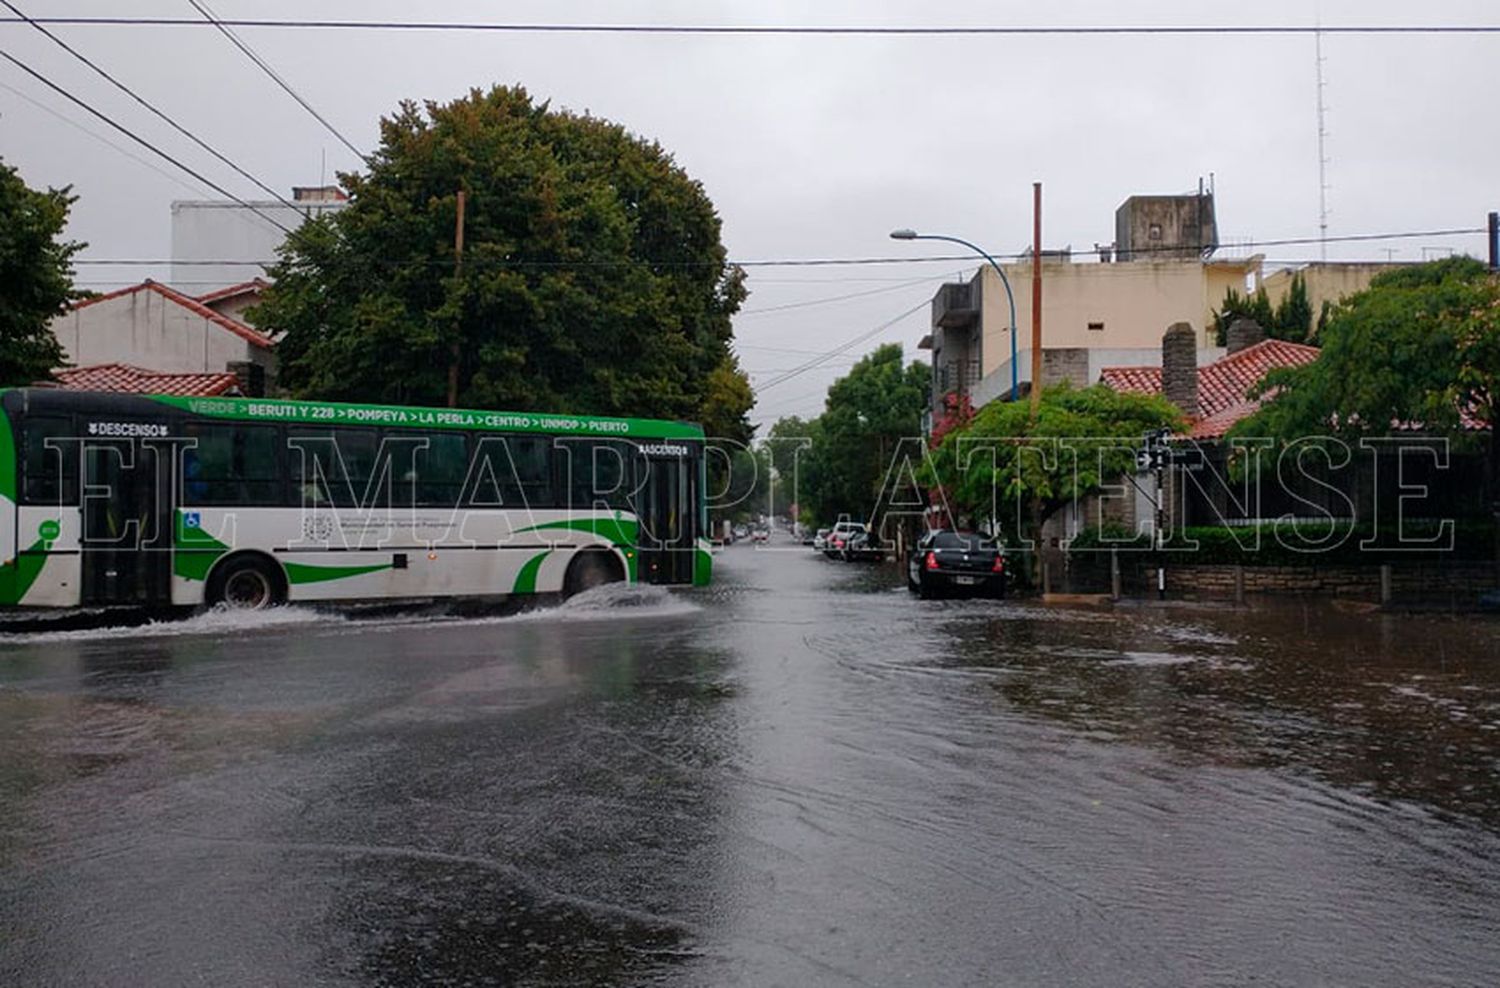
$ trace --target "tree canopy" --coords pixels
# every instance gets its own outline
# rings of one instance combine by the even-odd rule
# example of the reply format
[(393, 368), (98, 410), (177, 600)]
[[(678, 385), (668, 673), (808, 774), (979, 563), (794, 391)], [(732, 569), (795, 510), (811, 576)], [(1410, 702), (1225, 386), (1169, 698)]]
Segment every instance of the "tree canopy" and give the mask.
[(1044, 389), (1034, 422), (1028, 402), (992, 402), (980, 409), (966, 426), (952, 430), (934, 450), (920, 480), (941, 489), (950, 511), (1003, 525), (1027, 512), (1037, 526), (1072, 500), (1099, 491), (1101, 486), (1135, 470), (1135, 450), (1144, 434), (1161, 428), (1180, 429), (1183, 423), (1180, 411), (1162, 396), (1120, 393), (1102, 384), (1080, 389), (1064, 383)]
[(23, 385), (50, 378), (52, 371), (63, 363), (64, 353), (48, 324), (66, 311), (70, 301), (81, 296), (73, 287), (71, 260), (86, 244), (61, 240), (71, 204), (76, 201), (69, 188), (40, 191), (29, 188), (15, 169), (0, 161), (0, 386)]
[[(663, 148), (603, 119), (552, 109), (519, 87), (497, 87), (444, 104), (406, 102), (381, 124), (381, 142), (364, 172), (339, 175), (350, 201), (344, 210), (304, 225), (284, 244), (256, 319), (285, 334), (278, 346), (280, 385), (294, 395), (443, 405), (456, 366), (458, 405), (711, 420), (713, 430), (747, 439), (750, 390), (729, 351), (731, 317), (745, 296), (742, 273), (728, 265), (717, 213), (701, 185), (686, 174)], [(466, 194), (462, 262), (455, 248), (459, 192)]]
[(1228, 326), (1239, 318), (1248, 318), (1260, 325), (1268, 337), (1304, 343), (1314, 336), (1313, 313), (1304, 277), (1300, 272), (1293, 276), (1286, 295), (1273, 307), (1263, 285), (1248, 297), (1232, 289), (1228, 290), (1219, 310), (1213, 315), (1217, 345), (1225, 345)]
[(1350, 438), (1420, 427), (1425, 431), (1462, 437), (1468, 433), (1463, 420), (1493, 423), (1500, 400), (1500, 281), (1475, 260), (1460, 256), (1386, 272), (1333, 309), (1322, 334), (1319, 359), (1301, 367), (1272, 371), (1257, 389), (1268, 398), (1256, 415), (1236, 425), (1235, 434), (1273, 437), (1288, 441), (1304, 437), (1328, 435)]
[(899, 344), (886, 344), (867, 354), (829, 388), (823, 413), (810, 421), (781, 419), (771, 430), (771, 457), (780, 475), (788, 476), (795, 439), (806, 437), (812, 444), (798, 455), (796, 496), (805, 516), (814, 521), (832, 521), (844, 515), (860, 520), (868, 519), (876, 507), (886, 473), (901, 441), (922, 436), (922, 414), (927, 407), (931, 378), (930, 366), (919, 361), (906, 365)]

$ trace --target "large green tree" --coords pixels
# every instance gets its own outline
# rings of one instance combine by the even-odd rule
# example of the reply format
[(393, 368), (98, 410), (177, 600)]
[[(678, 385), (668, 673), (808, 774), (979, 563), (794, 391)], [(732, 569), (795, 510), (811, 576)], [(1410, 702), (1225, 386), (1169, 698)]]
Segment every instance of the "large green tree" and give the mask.
[[(1473, 447), (1481, 424), (1493, 424), (1500, 413), (1500, 279), (1473, 258), (1456, 257), (1381, 273), (1363, 290), (1333, 308), (1321, 332), (1321, 352), (1312, 364), (1270, 372), (1257, 390), (1267, 399), (1256, 415), (1237, 424), (1231, 435), (1271, 437), (1286, 442), (1327, 435), (1347, 441), (1419, 429)], [(1490, 427), (1488, 453), (1490, 496), (1500, 509), (1500, 432)]]
[[(799, 459), (797, 497), (815, 520), (832, 521), (845, 515), (858, 520), (868, 519), (875, 510), (887, 472), (902, 440), (920, 438), (922, 413), (928, 406), (931, 378), (930, 366), (919, 361), (906, 365), (899, 344), (887, 344), (869, 353), (830, 387), (822, 415), (804, 425), (812, 446)], [(773, 427), (772, 436), (791, 434)]]
[[(600, 118), (554, 110), (519, 87), (497, 87), (444, 104), (406, 102), (381, 125), (381, 142), (364, 172), (339, 175), (351, 199), (345, 210), (303, 226), (284, 246), (256, 320), (285, 334), (278, 346), (280, 384), (294, 395), (443, 405), (448, 396), (450, 373), (456, 373), (459, 405), (702, 419), (747, 439), (750, 392), (730, 355), (731, 317), (745, 296), (742, 274), (727, 263), (717, 214), (705, 191), (659, 146)], [(454, 248), (459, 192), (466, 194), (462, 258)]]
[(48, 326), (79, 294), (73, 287), (72, 257), (87, 245), (61, 239), (71, 204), (76, 201), (69, 188), (40, 191), (29, 188), (14, 168), (0, 161), (0, 386), (23, 385), (50, 378), (52, 371), (63, 363), (64, 352)]
[(993, 402), (980, 409), (966, 426), (951, 431), (934, 450), (921, 479), (940, 488), (951, 512), (1007, 526), (1024, 517), (1034, 529), (1071, 501), (1096, 492), (1136, 469), (1134, 456), (1143, 434), (1161, 429), (1179, 430), (1183, 423), (1179, 410), (1160, 395), (1123, 394), (1101, 384), (1079, 389), (1064, 383), (1045, 388), (1034, 419), (1028, 402)]
[(1420, 426), (1427, 431), (1461, 438), (1473, 434), (1464, 423), (1493, 422), (1500, 397), (1500, 282), (1477, 260), (1460, 256), (1386, 272), (1333, 309), (1323, 330), (1319, 358), (1305, 366), (1271, 371), (1257, 391), (1269, 397), (1256, 415), (1238, 424), (1234, 433), (1293, 440), (1308, 436), (1330, 435), (1352, 439)]

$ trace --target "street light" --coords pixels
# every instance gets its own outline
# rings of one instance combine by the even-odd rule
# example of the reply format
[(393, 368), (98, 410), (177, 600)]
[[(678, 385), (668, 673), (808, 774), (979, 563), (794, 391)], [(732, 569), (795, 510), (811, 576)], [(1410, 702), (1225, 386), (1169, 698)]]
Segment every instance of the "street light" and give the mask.
[(992, 266), (999, 276), (1006, 292), (1009, 305), (1010, 322), (1012, 386), (1010, 400), (1015, 401), (1018, 396), (1018, 367), (1016, 313), (1013, 292), (1003, 269), (990, 254), (971, 242), (955, 237), (943, 235), (921, 234), (911, 229), (896, 229), (889, 234), (892, 239), (908, 241), (917, 240), (929, 240), (950, 242), (966, 247), (984, 258)]

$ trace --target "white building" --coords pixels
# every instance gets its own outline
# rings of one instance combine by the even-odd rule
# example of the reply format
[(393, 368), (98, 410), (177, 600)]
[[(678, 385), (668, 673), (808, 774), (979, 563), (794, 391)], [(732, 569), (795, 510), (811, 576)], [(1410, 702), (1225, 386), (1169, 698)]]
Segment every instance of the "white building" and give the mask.
[(272, 339), (241, 320), (217, 311), (204, 301), (150, 280), (135, 286), (79, 302), (51, 323), (51, 330), (61, 343), (68, 364), (81, 370), (115, 363), (166, 373), (236, 373), (244, 379), (243, 393), (263, 394), (267, 382), (274, 376), (274, 345)]
[(171, 249), (171, 283), (181, 286), (225, 285), (243, 282), (262, 273), (263, 266), (275, 259), (277, 249), (287, 237), (277, 223), (293, 231), (308, 219), (338, 211), (347, 204), (347, 198), (336, 186), (319, 187), (297, 187), (292, 190), (292, 207), (276, 201), (249, 202), (254, 209), (229, 201), (176, 201), (172, 203)]

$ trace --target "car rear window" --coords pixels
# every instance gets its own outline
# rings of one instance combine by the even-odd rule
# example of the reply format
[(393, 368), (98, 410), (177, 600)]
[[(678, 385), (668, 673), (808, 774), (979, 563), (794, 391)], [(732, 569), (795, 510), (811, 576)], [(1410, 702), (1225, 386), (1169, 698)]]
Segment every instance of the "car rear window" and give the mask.
[(930, 544), (932, 548), (942, 549), (991, 550), (999, 548), (993, 540), (977, 533), (942, 531), (932, 534)]

